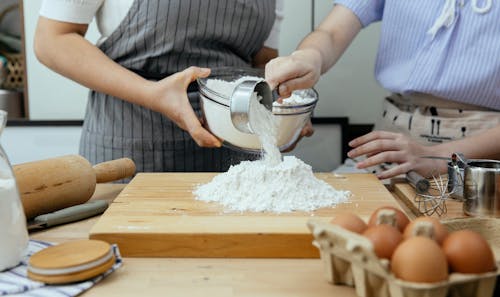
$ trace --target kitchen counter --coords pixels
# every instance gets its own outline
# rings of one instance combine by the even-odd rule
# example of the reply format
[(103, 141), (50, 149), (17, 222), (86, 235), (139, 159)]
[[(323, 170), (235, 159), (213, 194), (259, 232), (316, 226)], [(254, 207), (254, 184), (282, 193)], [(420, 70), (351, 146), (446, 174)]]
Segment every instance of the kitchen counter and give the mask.
[[(124, 263), (122, 267), (82, 295), (83, 297), (96, 296), (225, 296), (338, 296), (352, 297), (356, 296), (354, 289), (346, 286), (335, 286), (328, 283), (324, 277), (323, 266), (319, 259), (249, 259), (177, 258), (124, 258)], [(60, 243), (71, 240), (87, 238), (90, 229), (99, 217), (95, 217), (85, 220), (29, 234), (31, 239)], [(113, 200), (119, 193), (125, 185), (113, 184), (99, 184), (92, 199)]]
[[(334, 286), (326, 281), (324, 275), (324, 267), (319, 259), (261, 259), (197, 258), (124, 258), (124, 265), (101, 282), (83, 294), (84, 297), (95, 296), (215, 296), (334, 296), (356, 297), (355, 292), (353, 288), (345, 286)], [(29, 234), (30, 238), (50, 242), (59, 243), (72, 240), (88, 238), (89, 231), (100, 217), (94, 217), (89, 219)], [(407, 183), (400, 183), (393, 186), (391, 190), (396, 200), (411, 219), (419, 215), (417, 207), (414, 201), (414, 191)], [(99, 184), (92, 199), (100, 199), (111, 201), (121, 192), (125, 185), (119, 184)], [(448, 218), (463, 216), (459, 202), (448, 201), (448, 213), (443, 217)]]

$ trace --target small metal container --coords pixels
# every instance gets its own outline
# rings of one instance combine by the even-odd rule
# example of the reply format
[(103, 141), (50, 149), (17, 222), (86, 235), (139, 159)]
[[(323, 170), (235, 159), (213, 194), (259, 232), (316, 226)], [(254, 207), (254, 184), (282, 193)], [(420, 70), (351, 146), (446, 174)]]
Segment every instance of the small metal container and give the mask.
[(260, 101), (268, 110), (272, 110), (273, 98), (269, 85), (262, 79), (260, 80), (246, 80), (237, 85), (231, 96), (230, 103), (231, 120), (235, 128), (242, 132), (252, 134), (254, 131), (251, 125), (249, 110), (250, 110), (250, 102), (255, 93)]
[(464, 188), (463, 192), (464, 196), (464, 200), (463, 209), (465, 214), (473, 216), (492, 217), (500, 217), (500, 161), (492, 160), (476, 160), (468, 162), (464, 170)]

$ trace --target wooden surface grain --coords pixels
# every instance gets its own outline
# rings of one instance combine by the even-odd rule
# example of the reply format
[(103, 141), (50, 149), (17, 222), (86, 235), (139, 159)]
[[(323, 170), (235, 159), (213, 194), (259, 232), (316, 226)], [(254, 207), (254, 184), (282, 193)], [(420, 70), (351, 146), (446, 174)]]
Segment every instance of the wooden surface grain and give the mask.
[[(125, 258), (123, 260), (123, 266), (80, 296), (87, 297), (97, 296), (101, 297), (174, 296), (234, 296), (251, 297), (255, 296), (284, 297), (292, 296), (299, 297), (303, 296), (328, 297), (335, 296), (356, 297), (355, 291), (352, 287), (331, 285), (324, 279), (324, 269), (319, 259), (254, 259), (172, 258)], [(96, 223), (98, 216), (89, 219), (30, 234), (29, 238), (57, 243), (87, 238), (91, 227)], [(120, 184), (101, 184), (96, 187), (96, 192), (92, 199), (100, 199), (112, 201), (125, 186)]]
[(366, 219), (375, 208), (384, 205), (398, 206), (393, 196), (373, 174), (349, 174), (340, 176), (329, 173), (316, 174), (318, 177), (338, 189), (351, 191), (352, 195), (347, 203), (340, 204), (333, 208), (325, 208), (310, 212), (297, 212), (280, 214), (266, 213), (242, 213), (228, 212), (219, 204), (195, 200), (192, 193), (196, 186), (210, 181), (214, 174), (210, 173), (144, 173), (136, 176), (114, 201), (92, 229), (89, 238), (104, 240), (111, 243), (117, 243), (125, 256), (156, 257), (210, 257), (305, 258), (320, 257), (317, 249), (311, 245), (312, 236), (305, 223), (312, 217), (320, 217), (328, 220), (340, 212), (353, 212)]

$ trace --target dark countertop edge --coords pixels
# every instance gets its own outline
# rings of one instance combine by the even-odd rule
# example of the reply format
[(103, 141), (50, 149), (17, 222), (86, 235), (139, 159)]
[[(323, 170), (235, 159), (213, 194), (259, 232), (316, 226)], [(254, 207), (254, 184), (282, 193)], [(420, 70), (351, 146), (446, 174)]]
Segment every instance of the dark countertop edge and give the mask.
[(51, 126), (82, 126), (83, 122), (83, 120), (31, 120), (17, 119), (7, 120), (7, 126), (10, 127), (30, 127)]

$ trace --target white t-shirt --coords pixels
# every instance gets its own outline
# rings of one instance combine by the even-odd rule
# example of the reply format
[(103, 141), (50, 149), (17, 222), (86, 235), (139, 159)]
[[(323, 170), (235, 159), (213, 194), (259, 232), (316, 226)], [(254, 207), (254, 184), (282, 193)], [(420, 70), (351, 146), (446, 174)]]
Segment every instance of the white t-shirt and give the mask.
[[(134, 0), (43, 0), (40, 11), (40, 15), (47, 18), (59, 21), (82, 24), (90, 24), (95, 16), (96, 18), (97, 26), (101, 36), (99, 43), (103, 42), (117, 28), (128, 12)], [(270, 34), (264, 44), (267, 47), (277, 49), (279, 44), (279, 38), (281, 22), (284, 16), (283, 11), (284, 4), (282, 0), (276, 0), (276, 18)]]

